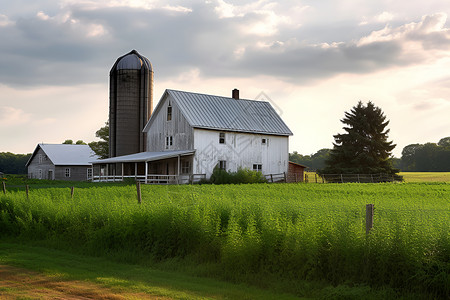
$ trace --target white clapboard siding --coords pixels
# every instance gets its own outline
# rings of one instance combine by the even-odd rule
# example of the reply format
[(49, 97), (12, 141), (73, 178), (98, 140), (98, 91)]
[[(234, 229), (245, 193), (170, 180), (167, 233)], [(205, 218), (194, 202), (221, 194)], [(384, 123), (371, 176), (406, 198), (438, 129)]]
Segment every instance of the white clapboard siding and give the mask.
[[(206, 174), (208, 178), (220, 160), (226, 161), (228, 171), (237, 171), (238, 167), (252, 169), (254, 164), (261, 164), (263, 174), (269, 174), (287, 172), (288, 168), (288, 136), (282, 136), (267, 135), (230, 132), (223, 131), (225, 134), (225, 144), (219, 144), (219, 135), (221, 131), (201, 129), (194, 129), (194, 147), (196, 151), (193, 164), (193, 173)], [(262, 144), (262, 138), (266, 139), (266, 145)]]

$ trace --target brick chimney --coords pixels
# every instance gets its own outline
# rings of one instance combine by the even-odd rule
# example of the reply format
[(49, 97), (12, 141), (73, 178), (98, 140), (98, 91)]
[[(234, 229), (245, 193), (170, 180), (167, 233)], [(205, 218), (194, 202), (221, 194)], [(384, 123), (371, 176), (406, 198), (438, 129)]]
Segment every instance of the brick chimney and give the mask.
[(239, 90), (235, 88), (235, 89), (232, 90), (232, 98), (233, 98), (237, 100), (239, 99)]

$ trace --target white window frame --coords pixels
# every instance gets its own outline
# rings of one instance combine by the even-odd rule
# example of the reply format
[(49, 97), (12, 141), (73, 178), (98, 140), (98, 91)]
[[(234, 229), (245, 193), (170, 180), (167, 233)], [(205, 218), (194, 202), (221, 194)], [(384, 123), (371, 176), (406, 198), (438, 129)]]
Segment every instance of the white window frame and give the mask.
[(42, 179), (43, 171), (42, 169), (38, 169), (38, 179)]
[(88, 180), (92, 179), (93, 175), (93, 168), (87, 168), (87, 180)]
[(172, 115), (173, 111), (170, 101), (168, 102), (167, 111), (167, 121), (171, 121), (172, 119)]
[(65, 176), (66, 178), (70, 178), (71, 176), (71, 169), (69, 168), (65, 168)]
[(225, 170), (226, 170), (226, 161), (224, 160), (219, 160), (219, 161), (218, 165), (220, 169)]
[(225, 144), (226, 138), (225, 132), (220, 132), (219, 135), (219, 144)]
[(44, 160), (44, 155), (43, 154), (39, 154), (38, 156), (39, 162), (39, 164), (42, 164)]
[(253, 171), (263, 172), (262, 171), (262, 164), (253, 164)]
[(268, 145), (269, 140), (266, 138), (262, 138), (261, 140), (261, 144), (264, 145)]
[(173, 145), (173, 136), (166, 136), (166, 149), (171, 149)]

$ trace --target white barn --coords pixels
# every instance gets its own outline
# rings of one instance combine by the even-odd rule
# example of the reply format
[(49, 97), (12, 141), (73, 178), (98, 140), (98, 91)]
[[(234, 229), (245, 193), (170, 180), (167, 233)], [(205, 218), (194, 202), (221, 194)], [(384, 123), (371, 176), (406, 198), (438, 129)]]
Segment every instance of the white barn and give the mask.
[(146, 152), (94, 161), (94, 176), (105, 178), (122, 179), (127, 176), (136, 177), (145, 182), (167, 182), (171, 181), (182, 182), (192, 181), (195, 176), (209, 178), (216, 166), (231, 171), (236, 171), (240, 168), (246, 168), (268, 174), (288, 173), (289, 160), (289, 137), (292, 133), (269, 102), (239, 99), (238, 90), (233, 90), (233, 98), (172, 90), (166, 90), (143, 130), (146, 140)]

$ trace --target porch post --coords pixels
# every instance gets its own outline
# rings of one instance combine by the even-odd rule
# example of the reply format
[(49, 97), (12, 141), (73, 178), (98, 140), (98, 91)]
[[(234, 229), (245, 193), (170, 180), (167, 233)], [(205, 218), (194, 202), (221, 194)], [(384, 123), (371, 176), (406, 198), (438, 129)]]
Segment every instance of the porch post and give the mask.
[(122, 181), (124, 180), (124, 164), (122, 161), (121, 165), (121, 169)]
[(147, 184), (148, 172), (148, 163), (149, 162), (145, 161), (145, 184)]
[(135, 162), (135, 180), (137, 180), (137, 162)]
[(178, 155), (177, 166), (177, 184), (181, 183), (179, 182), (180, 176), (180, 167), (181, 167), (180, 165), (181, 155)]

